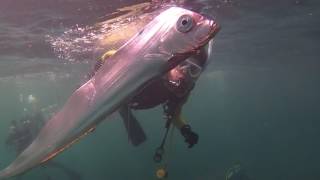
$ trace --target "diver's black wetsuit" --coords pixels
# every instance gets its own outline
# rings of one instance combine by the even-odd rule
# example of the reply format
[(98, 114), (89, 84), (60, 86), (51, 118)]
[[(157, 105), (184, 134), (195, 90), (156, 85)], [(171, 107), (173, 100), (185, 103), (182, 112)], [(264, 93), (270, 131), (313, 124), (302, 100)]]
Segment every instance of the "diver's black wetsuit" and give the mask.
[(142, 91), (132, 98), (128, 104), (123, 105), (119, 110), (119, 112), (123, 120), (128, 136), (129, 140), (134, 146), (138, 146), (146, 140), (146, 136), (140, 124), (136, 119), (131, 110), (131, 109), (136, 110), (148, 109), (153, 108), (159, 105), (163, 105), (163, 107), (167, 106), (167, 110), (171, 116), (174, 116), (175, 112), (179, 112), (179, 110), (186, 101), (189, 95), (189, 91), (185, 91), (188, 92), (182, 96), (177, 96), (165, 86), (166, 81), (160, 78), (155, 80), (145, 87)]
[[(186, 74), (180, 79), (178, 84), (172, 83), (168, 72), (165, 76), (155, 79), (140, 91), (129, 101), (128, 105), (124, 105), (119, 111), (124, 121), (127, 131), (129, 135), (129, 139), (133, 145), (138, 145), (145, 141), (146, 137), (141, 127), (137, 122), (130, 109), (136, 110), (147, 109), (153, 108), (159, 105), (163, 105), (166, 109), (166, 115), (172, 116), (175, 119), (179, 119), (180, 114), (183, 106), (187, 100), (191, 91), (195, 85), (195, 79), (188, 78)], [(180, 127), (181, 133), (185, 138), (190, 147), (197, 143), (198, 139), (198, 135), (191, 131), (191, 127), (183, 122), (179, 124), (184, 123), (184, 125)], [(192, 57), (198, 61), (198, 65), (203, 68), (205, 64), (208, 57), (206, 49), (202, 48), (197, 54)]]
[(129, 104), (131, 108), (136, 110), (147, 109), (153, 108), (157, 106), (165, 103), (168, 101), (173, 101), (179, 104), (180, 102), (184, 102), (188, 95), (190, 90), (183, 90), (185, 91), (182, 96), (178, 96), (168, 89), (165, 84), (167, 81), (160, 78), (158, 79), (157, 79), (146, 87), (138, 94), (132, 98)]
[[(154, 80), (149, 84), (141, 91), (136, 96), (132, 98), (129, 104), (132, 109), (148, 109), (165, 103), (169, 101), (173, 101), (177, 104), (184, 103), (187, 99), (190, 93), (195, 86), (195, 82), (188, 78), (182, 78), (179, 85), (175, 85), (170, 83), (170, 79), (166, 74), (166, 76)], [(202, 48), (197, 54), (192, 57), (199, 60), (199, 66), (204, 67), (208, 56), (205, 48)]]

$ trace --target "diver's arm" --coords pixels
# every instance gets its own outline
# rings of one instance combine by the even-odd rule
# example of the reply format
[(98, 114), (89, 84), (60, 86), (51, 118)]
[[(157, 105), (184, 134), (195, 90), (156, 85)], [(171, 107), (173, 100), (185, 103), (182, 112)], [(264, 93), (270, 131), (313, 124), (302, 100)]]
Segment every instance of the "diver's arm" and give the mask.
[(197, 133), (193, 132), (190, 125), (182, 118), (182, 108), (185, 103), (186, 102), (189, 95), (186, 95), (186, 97), (182, 99), (179, 103), (177, 103), (176, 107), (173, 107), (174, 109), (172, 122), (174, 126), (180, 130), (181, 134), (185, 139), (185, 141), (188, 145), (189, 143), (188, 147), (191, 148), (196, 144), (197, 144), (199, 138)]
[(183, 105), (181, 102), (176, 108), (175, 112), (174, 113), (173, 120), (172, 118), (172, 123), (176, 128), (180, 129), (184, 126), (188, 124), (186, 122), (183, 118), (182, 115), (181, 111), (182, 113), (182, 109)]
[(173, 119), (173, 124), (176, 128), (180, 129), (184, 126), (188, 124), (187, 123), (184, 118), (183, 118), (181, 114), (178, 115), (178, 116)]

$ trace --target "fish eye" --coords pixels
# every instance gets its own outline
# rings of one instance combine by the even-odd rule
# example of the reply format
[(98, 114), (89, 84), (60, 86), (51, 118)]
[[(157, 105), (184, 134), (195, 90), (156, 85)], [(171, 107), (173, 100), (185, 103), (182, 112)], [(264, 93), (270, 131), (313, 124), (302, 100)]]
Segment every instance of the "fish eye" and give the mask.
[(192, 17), (189, 15), (182, 15), (178, 20), (176, 26), (176, 27), (178, 31), (184, 33), (188, 32), (192, 29), (194, 25), (194, 21)]

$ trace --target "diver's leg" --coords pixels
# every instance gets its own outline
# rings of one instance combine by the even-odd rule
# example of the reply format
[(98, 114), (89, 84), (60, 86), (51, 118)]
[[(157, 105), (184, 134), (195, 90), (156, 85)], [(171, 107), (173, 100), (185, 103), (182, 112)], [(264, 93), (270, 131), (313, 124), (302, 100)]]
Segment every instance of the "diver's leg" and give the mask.
[(128, 134), (129, 141), (135, 146), (137, 146), (146, 141), (146, 137), (145, 133), (140, 124), (133, 115), (130, 109), (127, 105), (123, 105), (119, 110), (120, 116), (121, 116), (125, 126), (126, 130)]

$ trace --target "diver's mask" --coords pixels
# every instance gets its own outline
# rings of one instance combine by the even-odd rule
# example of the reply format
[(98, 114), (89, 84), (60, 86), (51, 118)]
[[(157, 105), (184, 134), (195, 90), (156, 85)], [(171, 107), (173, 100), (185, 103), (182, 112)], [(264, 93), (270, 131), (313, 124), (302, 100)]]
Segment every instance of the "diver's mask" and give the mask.
[(195, 80), (199, 77), (202, 71), (202, 67), (189, 59), (188, 59), (185, 61), (180, 65), (178, 67), (184, 74)]
[(195, 82), (198, 78), (200, 75), (202, 71), (202, 67), (197, 64), (198, 63), (191, 61), (194, 59), (188, 59), (173, 69), (169, 71), (167, 78), (167, 87), (172, 91), (179, 96), (182, 96), (190, 91), (194, 86)]

